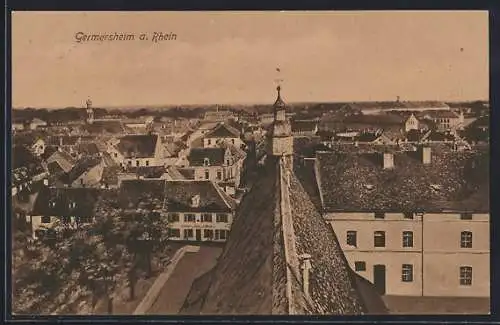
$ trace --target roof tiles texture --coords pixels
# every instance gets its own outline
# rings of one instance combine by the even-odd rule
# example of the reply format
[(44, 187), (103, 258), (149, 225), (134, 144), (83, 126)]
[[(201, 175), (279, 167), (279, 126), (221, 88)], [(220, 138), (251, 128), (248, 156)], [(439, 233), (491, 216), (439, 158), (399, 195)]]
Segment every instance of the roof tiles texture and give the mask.
[[(317, 159), (325, 210), (371, 211), (376, 210), (411, 211), (418, 209), (440, 211), (444, 205), (449, 208), (468, 198), (480, 189), (488, 188), (489, 169), (488, 167), (489, 155), (485, 152), (438, 150), (433, 148), (431, 152), (431, 164), (423, 164), (419, 152), (394, 152), (394, 169), (383, 169), (382, 156), (381, 152), (348, 153), (339, 151), (330, 153), (318, 153)], [(488, 211), (489, 207), (485, 205), (479, 208), (483, 211)]]

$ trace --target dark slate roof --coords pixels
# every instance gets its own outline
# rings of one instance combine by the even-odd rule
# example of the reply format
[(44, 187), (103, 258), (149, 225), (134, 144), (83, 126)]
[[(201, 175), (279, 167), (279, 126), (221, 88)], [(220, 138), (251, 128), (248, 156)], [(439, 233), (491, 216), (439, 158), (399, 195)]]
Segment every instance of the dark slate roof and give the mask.
[(81, 143), (77, 146), (76, 150), (80, 153), (87, 155), (94, 155), (99, 154), (100, 150), (99, 152), (98, 146), (94, 143), (90, 142), (84, 142), (86, 143)]
[[(94, 206), (99, 196), (99, 190), (87, 188), (50, 188), (44, 186), (39, 193), (35, 202), (32, 215), (53, 216), (94, 216)], [(70, 206), (71, 201), (77, 204), (73, 210)], [(51, 202), (55, 203), (54, 207), (51, 206)]]
[(47, 146), (43, 154), (40, 157), (41, 159), (46, 160), (53, 154), (58, 150), (56, 148), (52, 146)]
[(147, 178), (158, 178), (162, 176), (166, 171), (165, 167), (163, 166), (142, 166), (138, 167), (129, 167), (127, 170), (128, 172), (137, 174), (138, 175)]
[(101, 178), (101, 182), (102, 184), (113, 185), (117, 185), (119, 181), (118, 176), (121, 170), (121, 167), (117, 166), (107, 166), (103, 168), (103, 173)]
[[(165, 188), (165, 203), (164, 207), (167, 211), (190, 212), (229, 212), (235, 208), (234, 202), (227, 197), (221, 189), (217, 188), (215, 184), (209, 181), (167, 181)], [(191, 202), (192, 198), (198, 194), (200, 197), (200, 203), (199, 207), (192, 207)]]
[(279, 191), (276, 186), (276, 175), (275, 166), (271, 166), (269, 170), (260, 175), (251, 191), (245, 196), (238, 209), (236, 219), (232, 226), (231, 233), (217, 264), (212, 271), (195, 280), (180, 312), (182, 314), (223, 314), (256, 315), (287, 314), (287, 310), (285, 260), (283, 249), (279, 235), (281, 232), (276, 230), (279, 226), (278, 205)]
[(164, 180), (147, 180), (138, 179), (134, 180), (122, 180), (120, 187), (120, 194), (119, 198), (120, 204), (124, 209), (136, 209), (142, 207), (146, 207), (158, 210), (162, 209), (164, 200), (165, 182)]
[(12, 148), (11, 167), (13, 171), (18, 168), (25, 167), (27, 171), (30, 176), (39, 174), (43, 172), (43, 167), (42, 167), (40, 159), (33, 155), (29, 149), (23, 146), (19, 145), (14, 145)]
[(450, 111), (446, 111), (442, 110), (444, 111), (432, 111), (428, 112), (428, 116), (429, 115), (433, 118), (456, 118), (460, 117), (454, 112)]
[(91, 124), (87, 124), (83, 126), (83, 130), (88, 132), (91, 133), (106, 133), (117, 134), (125, 132), (125, 129), (123, 125), (120, 120), (106, 120), (108, 121), (102, 120), (104, 121), (95, 121)]
[(80, 136), (52, 136), (47, 139), (48, 145), (58, 146), (61, 145), (61, 139), (62, 141), (62, 145), (69, 146), (75, 145), (80, 142), (81, 138)]
[(224, 161), (224, 157), (226, 149), (224, 148), (192, 148), (189, 153), (188, 160), (191, 166), (204, 166), (204, 162), (205, 158), (208, 158), (211, 166), (223, 165)]
[(308, 121), (293, 120), (291, 123), (292, 132), (313, 132), (318, 125), (319, 121)]
[(430, 131), (422, 137), (423, 140), (434, 141), (451, 141), (456, 140), (456, 138), (453, 134), (449, 133), (432, 130), (433, 131)]
[(193, 179), (194, 181), (195, 175), (195, 170), (191, 168), (178, 168), (177, 170), (181, 175), (187, 179)]
[(57, 161), (50, 162), (47, 166), (49, 173), (53, 175), (60, 175), (64, 173), (64, 171)]
[(158, 135), (154, 134), (150, 134), (146, 135), (128, 135), (121, 138), (119, 144), (118, 142), (117, 149), (127, 158), (144, 158), (153, 157), (155, 152), (156, 145), (158, 140)]
[(226, 123), (220, 123), (211, 131), (204, 135), (205, 138), (239, 138), (240, 134), (238, 130), (231, 126)]
[[(460, 202), (468, 199), (481, 188), (485, 187), (488, 192), (489, 166), (489, 154), (485, 151), (462, 151), (456, 152), (432, 147), (432, 164), (424, 165), (421, 160), (419, 151), (413, 152), (394, 152), (394, 162), (395, 168), (386, 170), (382, 169), (382, 153), (374, 151), (370, 152), (360, 152), (358, 147), (356, 151), (346, 152), (338, 148), (336, 153), (318, 153), (317, 160), (319, 164), (321, 187), (325, 209), (333, 211), (372, 211), (377, 210), (402, 212), (418, 210), (433, 211), (441, 211), (445, 209), (451, 209), (455, 206), (461, 208)], [(489, 211), (489, 206), (485, 204), (475, 208), (480, 211)]]

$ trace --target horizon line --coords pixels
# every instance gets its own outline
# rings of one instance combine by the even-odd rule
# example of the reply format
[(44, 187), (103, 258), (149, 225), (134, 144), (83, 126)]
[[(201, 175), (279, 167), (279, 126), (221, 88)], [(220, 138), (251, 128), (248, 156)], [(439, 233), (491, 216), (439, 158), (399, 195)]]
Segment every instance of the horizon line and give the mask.
[[(273, 105), (273, 102), (240, 102), (238, 103), (182, 103), (160, 104), (145, 104), (123, 105), (104, 105), (96, 106), (93, 108), (108, 109), (130, 109), (153, 108), (169, 108), (183, 106), (191, 107), (194, 106), (239, 106), (266, 105)], [(352, 100), (350, 101), (302, 101), (286, 102), (287, 105), (320, 104), (336, 104), (359, 103), (395, 102), (398, 100)], [(490, 102), (489, 98), (485, 99), (475, 99), (453, 100), (422, 99), (416, 100), (400, 100), (400, 102), (430, 102), (453, 103), (485, 102)], [(86, 108), (84, 105), (80, 106), (50, 106), (36, 105), (38, 106), (11, 107), (12, 110), (35, 109), (51, 109)]]

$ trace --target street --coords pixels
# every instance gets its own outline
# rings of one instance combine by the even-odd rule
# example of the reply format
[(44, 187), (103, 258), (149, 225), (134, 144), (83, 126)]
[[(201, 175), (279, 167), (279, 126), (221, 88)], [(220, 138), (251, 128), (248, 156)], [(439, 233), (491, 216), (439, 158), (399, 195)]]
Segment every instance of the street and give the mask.
[(177, 314), (182, 306), (194, 280), (198, 277), (202, 275), (216, 265), (217, 259), (222, 251), (222, 247), (202, 246), (197, 253), (186, 253), (177, 265), (175, 269), (163, 287), (157, 299), (146, 314)]

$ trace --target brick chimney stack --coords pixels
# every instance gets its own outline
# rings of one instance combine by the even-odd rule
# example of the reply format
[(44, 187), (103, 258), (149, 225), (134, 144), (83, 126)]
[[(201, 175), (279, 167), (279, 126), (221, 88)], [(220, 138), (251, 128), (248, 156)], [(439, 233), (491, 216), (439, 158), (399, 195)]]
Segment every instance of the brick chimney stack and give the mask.
[(394, 157), (393, 153), (386, 152), (384, 153), (383, 154), (383, 169), (390, 169), (394, 168)]

